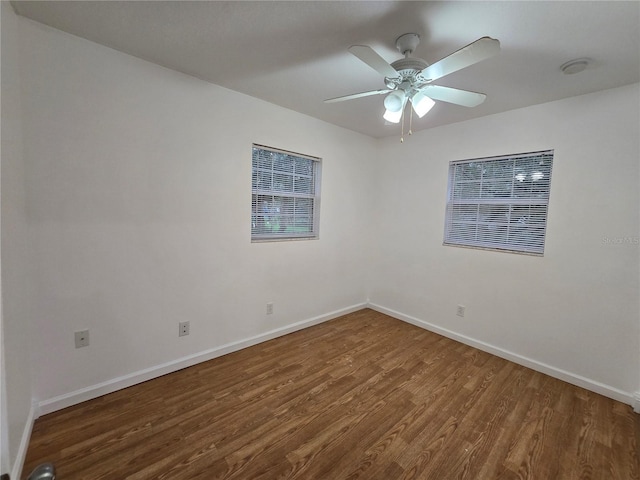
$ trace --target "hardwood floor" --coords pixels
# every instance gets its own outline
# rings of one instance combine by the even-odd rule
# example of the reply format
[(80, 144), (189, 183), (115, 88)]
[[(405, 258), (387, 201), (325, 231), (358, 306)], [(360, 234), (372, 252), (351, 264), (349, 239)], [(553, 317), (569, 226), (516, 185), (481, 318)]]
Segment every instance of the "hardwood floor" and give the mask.
[(39, 462), (55, 462), (59, 480), (80, 479), (189, 479), (276, 479), (369, 480), (422, 479), (445, 480), (576, 479), (631, 480), (640, 478), (640, 418), (631, 407), (370, 310), (364, 310), (39, 418), (35, 424), (24, 470), (25, 478)]

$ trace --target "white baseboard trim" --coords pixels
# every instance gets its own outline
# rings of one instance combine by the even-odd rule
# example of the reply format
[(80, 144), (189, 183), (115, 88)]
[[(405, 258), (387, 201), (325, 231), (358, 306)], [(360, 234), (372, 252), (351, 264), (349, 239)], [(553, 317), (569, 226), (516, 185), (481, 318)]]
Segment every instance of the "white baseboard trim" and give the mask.
[(369, 303), (367, 307), (406, 322), (468, 345), (529, 368), (613, 399), (633, 406), (635, 411), (640, 413), (640, 392), (635, 393), (635, 401), (633, 394), (587, 378), (520, 355), (438, 326), (422, 320), (382, 306)]
[(48, 399), (39, 402), (39, 413), (43, 415), (125, 388), (150, 380), (154, 378), (186, 368), (272, 339), (312, 326), (367, 307), (366, 303), (357, 304), (285, 326), (251, 337), (224, 345), (135, 372), (65, 394)]
[(33, 402), (26, 420), (22, 436), (10, 476), (11, 479), (18, 479), (22, 478), (22, 472), (31, 436), (34, 423), (39, 415), (39, 408), (37, 402)]

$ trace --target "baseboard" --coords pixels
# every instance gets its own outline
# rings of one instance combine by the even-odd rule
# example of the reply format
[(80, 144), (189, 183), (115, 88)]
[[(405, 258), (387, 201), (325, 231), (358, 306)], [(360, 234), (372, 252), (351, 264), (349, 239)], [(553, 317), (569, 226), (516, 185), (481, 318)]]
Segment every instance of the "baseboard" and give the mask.
[(39, 402), (39, 413), (43, 415), (125, 388), (201, 363), (290, 333), (318, 324), (367, 307), (367, 303), (354, 305), (282, 327), (251, 337), (239, 341), (233, 342), (169, 362), (135, 372), (65, 394)]
[(640, 392), (635, 393), (635, 401), (633, 394), (587, 378), (520, 355), (438, 326), (425, 321), (379, 305), (369, 303), (367, 307), (398, 319), (473, 347), (556, 378), (624, 403), (633, 406), (635, 411), (640, 413)]
[(39, 408), (37, 403), (33, 401), (26, 421), (23, 433), (12, 469), (10, 477), (12, 479), (18, 479), (22, 478), (22, 470), (24, 465), (34, 423), (39, 415)]

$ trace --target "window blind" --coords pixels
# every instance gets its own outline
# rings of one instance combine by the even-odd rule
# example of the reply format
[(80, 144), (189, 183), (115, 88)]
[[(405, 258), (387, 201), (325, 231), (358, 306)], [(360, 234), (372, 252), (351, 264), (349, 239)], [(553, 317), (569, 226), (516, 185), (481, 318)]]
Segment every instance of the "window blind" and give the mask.
[(450, 245), (483, 248), (538, 255), (542, 255), (544, 250), (553, 158), (553, 150), (530, 153), (450, 162), (448, 192), (445, 219), (444, 245)]
[(252, 240), (274, 240), (281, 239), (318, 238), (320, 159), (259, 145), (253, 145), (252, 156), (252, 199), (251, 236)]

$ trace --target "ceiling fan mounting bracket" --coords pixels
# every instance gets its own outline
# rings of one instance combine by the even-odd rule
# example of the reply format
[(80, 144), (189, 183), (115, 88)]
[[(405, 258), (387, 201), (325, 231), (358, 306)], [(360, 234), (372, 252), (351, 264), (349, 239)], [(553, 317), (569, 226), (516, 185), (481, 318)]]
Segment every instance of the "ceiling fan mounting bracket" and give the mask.
[(415, 33), (408, 33), (402, 35), (396, 39), (396, 46), (400, 53), (406, 56), (412, 54), (420, 43), (420, 36)]

